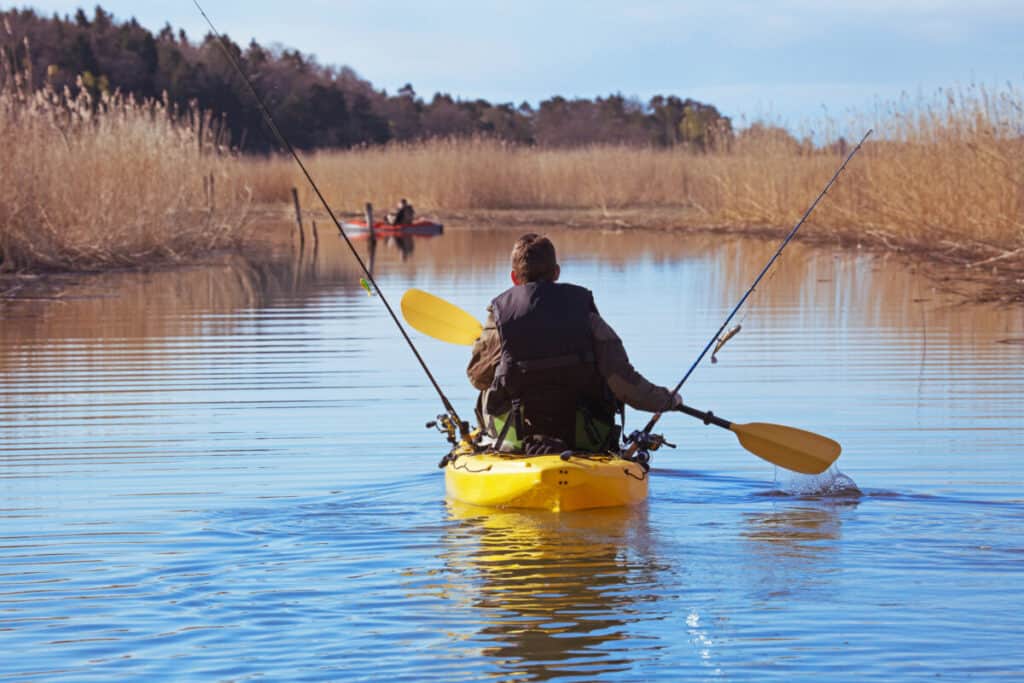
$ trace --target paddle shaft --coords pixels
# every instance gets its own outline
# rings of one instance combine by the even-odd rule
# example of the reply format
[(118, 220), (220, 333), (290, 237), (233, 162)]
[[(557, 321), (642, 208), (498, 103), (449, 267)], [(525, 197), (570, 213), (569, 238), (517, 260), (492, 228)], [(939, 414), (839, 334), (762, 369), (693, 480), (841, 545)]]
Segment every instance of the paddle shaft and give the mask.
[[(294, 148), (280, 130), (267, 107), (250, 80), (227, 47), (221, 34), (215, 27), (197, 0), (192, 0), (216, 37), (225, 56), (242, 78), (256, 101), (268, 125), (283, 146), (296, 162), (359, 265), (425, 373), (439, 396), (446, 410), (456, 423), (463, 438), (469, 438), (468, 428), (459, 417), (453, 406), (444, 393), (375, 280), (371, 271), (366, 265), (316, 184)], [(368, 223), (372, 238), (373, 224)]]
[(731, 431), (732, 422), (726, 420), (715, 415), (710, 411), (701, 411), (684, 404), (681, 404), (676, 410), (701, 420), (706, 424), (713, 424)]
[[(849, 162), (862, 146), (873, 131), (869, 129), (854, 148), (849, 153), (823, 189), (783, 240), (773, 255), (763, 268), (715, 333), (711, 338), (683, 377), (673, 389), (672, 394), (678, 393), (681, 388), (692, 374), (709, 351), (714, 345), (733, 318), (750, 296), (803, 224), (807, 219), (838, 178)], [(667, 405), (666, 408), (653, 415), (643, 430), (644, 433), (650, 433), (657, 423), (664, 412), (670, 409)], [(627, 457), (632, 456), (638, 446), (633, 442), (627, 451)], [(700, 417), (684, 409), (683, 412)]]

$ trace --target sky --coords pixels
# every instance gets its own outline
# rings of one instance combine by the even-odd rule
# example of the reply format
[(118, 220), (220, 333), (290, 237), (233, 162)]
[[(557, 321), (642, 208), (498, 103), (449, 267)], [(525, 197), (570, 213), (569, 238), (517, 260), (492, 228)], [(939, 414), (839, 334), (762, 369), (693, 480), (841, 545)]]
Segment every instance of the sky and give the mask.
[[(349, 66), (377, 87), (393, 92), (409, 82), (424, 99), (440, 91), (465, 99), (483, 98), (492, 102), (535, 103), (554, 95), (588, 98), (616, 93), (648, 100), (654, 94), (673, 94), (713, 104), (739, 124), (760, 118), (795, 129), (828, 119), (843, 120), (852, 112), (869, 113), (906, 95), (930, 97), (940, 89), (977, 83), (992, 87), (1024, 87), (1024, 0), (694, 0), (570, 1), (408, 0), (313, 0), (271, 1), (199, 0), (218, 29), (244, 45), (252, 38), (265, 45), (278, 44), (316, 55), (320, 63)], [(105, 0), (99, 3), (121, 21), (132, 17), (154, 31), (169, 23), (197, 40), (208, 30), (192, 0)], [(73, 14), (80, 5), (54, 0), (39, 0), (29, 3), (2, 3), (2, 8), (30, 6), (44, 13)]]

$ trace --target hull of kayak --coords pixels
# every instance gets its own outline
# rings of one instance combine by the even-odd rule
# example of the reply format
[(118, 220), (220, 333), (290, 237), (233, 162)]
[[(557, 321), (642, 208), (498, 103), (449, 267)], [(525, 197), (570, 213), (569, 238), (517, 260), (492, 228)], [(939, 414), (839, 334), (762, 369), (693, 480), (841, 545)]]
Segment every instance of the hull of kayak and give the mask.
[[(375, 222), (373, 232), (382, 235), (401, 235), (428, 236), (439, 235), (443, 233), (443, 224), (421, 219), (405, 225), (392, 225), (382, 221)], [(342, 226), (346, 231), (369, 233), (365, 220), (343, 221)]]
[(596, 454), (574, 455), (566, 460), (555, 454), (530, 456), (490, 453), (458, 455), (445, 465), (446, 494), (449, 499), (471, 505), (486, 507), (539, 509), (566, 512), (576, 510), (636, 505), (646, 500), (648, 492), (648, 474), (639, 464), (611, 455)]

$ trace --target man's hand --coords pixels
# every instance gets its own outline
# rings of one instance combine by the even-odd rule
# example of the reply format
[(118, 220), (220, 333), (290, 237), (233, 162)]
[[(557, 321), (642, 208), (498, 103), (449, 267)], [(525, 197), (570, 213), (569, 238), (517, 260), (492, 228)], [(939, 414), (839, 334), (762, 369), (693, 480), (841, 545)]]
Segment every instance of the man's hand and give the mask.
[(680, 409), (683, 405), (683, 400), (679, 393), (673, 393), (673, 401), (672, 405), (671, 410), (675, 411)]

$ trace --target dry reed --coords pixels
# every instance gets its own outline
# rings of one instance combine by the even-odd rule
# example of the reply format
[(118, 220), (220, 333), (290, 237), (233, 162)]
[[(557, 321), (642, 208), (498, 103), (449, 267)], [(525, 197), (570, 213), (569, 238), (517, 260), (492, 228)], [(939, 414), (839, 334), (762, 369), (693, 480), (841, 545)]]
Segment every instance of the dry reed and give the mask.
[(0, 80), (0, 147), (5, 153), (0, 175), (0, 270), (92, 270), (173, 260), (234, 244), (240, 236), (248, 200), (233, 168), (237, 159), (217, 152), (217, 133), (209, 115), (195, 110), (180, 115), (163, 102), (141, 102), (116, 94), (93, 99), (84, 87), (76, 94), (45, 89), (31, 93), (23, 87), (24, 79), (8, 75)]
[[(178, 116), (161, 102), (140, 102), (114, 95), (93, 101), (87, 93), (24, 92), (14, 78), (0, 79), (0, 147), (6, 152), (0, 183), (0, 269), (94, 269), (191, 255), (237, 242), (249, 196), (260, 202), (288, 202), (290, 187), (300, 187), (305, 207), (317, 206), (309, 189), (290, 158), (239, 158), (220, 150), (208, 116)], [(843, 150), (834, 145), (822, 149), (779, 135), (741, 134), (730, 146), (710, 152), (614, 146), (562, 149), (516, 146), (489, 139), (438, 140), (306, 155), (309, 168), (334, 208), (356, 212), (367, 200), (382, 208), (405, 196), (423, 213), (484, 210), (618, 211), (655, 208), (679, 216), (670, 222), (679, 227), (789, 228), (839, 164)], [(814, 215), (807, 233), (869, 243), (960, 263), (1024, 270), (1024, 100), (1013, 87), (996, 92), (974, 86), (944, 93), (941, 100), (893, 103), (873, 120), (850, 123), (851, 130), (876, 129), (876, 134)]]
[[(515, 146), (488, 139), (446, 140), (313, 154), (308, 159), (312, 173), (334, 207), (356, 211), (366, 201), (389, 207), (399, 197), (408, 197), (422, 213), (487, 209), (598, 209), (605, 212), (638, 207), (679, 208), (679, 227), (789, 228), (836, 168), (844, 151), (839, 145), (819, 148), (777, 135), (742, 135), (728, 148), (706, 153), (683, 150), (602, 146), (580, 149), (550, 149)], [(1019, 263), (1024, 249), (1024, 100), (1012, 87), (998, 93), (974, 86), (944, 93), (940, 101), (894, 103), (874, 119), (850, 123), (852, 131), (875, 127), (876, 133), (810, 221), (816, 234), (882, 245), (898, 250), (922, 250), (932, 256), (976, 264)], [(305, 189), (304, 205), (311, 206), (312, 198), (290, 160), (280, 158), (247, 162), (243, 170), (258, 199), (284, 201), (292, 184)]]

